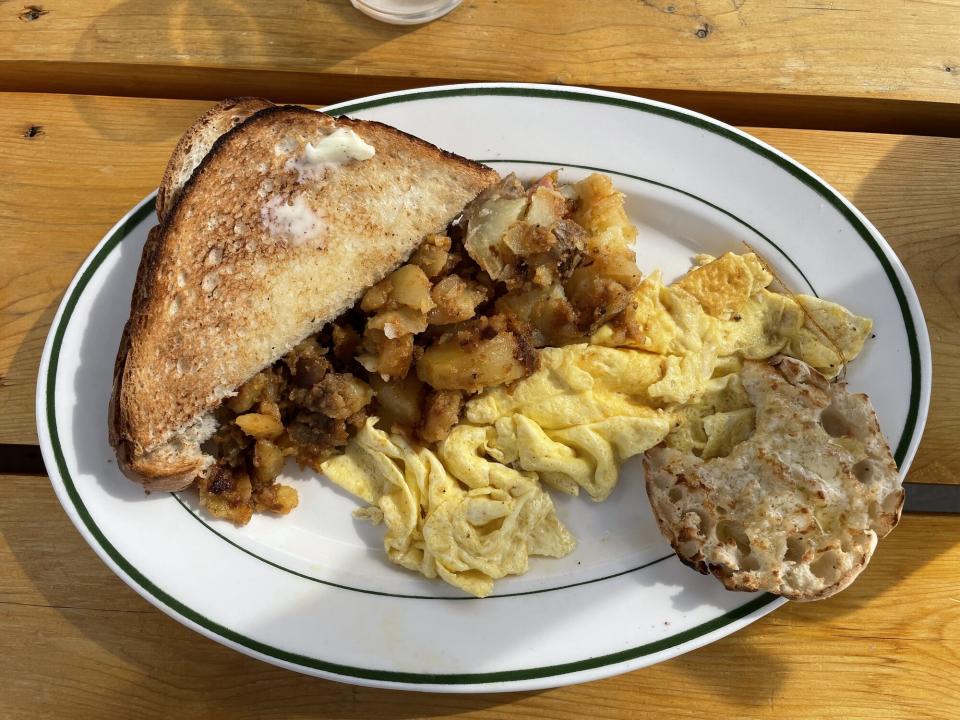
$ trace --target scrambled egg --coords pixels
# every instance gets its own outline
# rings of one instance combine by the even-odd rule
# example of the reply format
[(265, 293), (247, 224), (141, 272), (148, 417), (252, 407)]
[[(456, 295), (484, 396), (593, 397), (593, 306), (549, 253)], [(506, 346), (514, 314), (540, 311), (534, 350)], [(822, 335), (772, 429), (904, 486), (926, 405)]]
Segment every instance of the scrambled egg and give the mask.
[(428, 449), (410, 446), (403, 438), (377, 429), (372, 417), (347, 446), (346, 452), (322, 464), (322, 471), (337, 484), (371, 504), (356, 515), (385, 524), (384, 548), (391, 561), (430, 578), (439, 578), (480, 598), (491, 593), (494, 579), (527, 572), (529, 555), (563, 557), (576, 546), (573, 537), (557, 518), (552, 501), (534, 476), (484, 458), (488, 435), (484, 428), (459, 425), (438, 448), (439, 457)]
[(805, 361), (829, 378), (836, 377), (845, 363), (857, 356), (872, 328), (871, 320), (853, 314), (838, 304), (805, 295), (790, 296), (770, 291), (771, 276), (752, 253), (741, 255), (728, 253), (717, 259), (700, 255), (701, 264), (671, 286), (663, 286), (658, 271), (647, 277), (636, 292), (636, 323), (640, 330), (639, 340), (629, 337), (608, 326), (599, 329), (590, 340), (595, 344), (616, 347), (634, 347), (667, 356), (671, 366), (662, 386), (653, 390), (654, 396), (673, 402), (684, 403), (702, 388), (696, 374), (703, 382), (712, 375), (714, 365), (724, 358), (763, 359), (781, 352)]
[(720, 258), (700, 257), (698, 266), (673, 285), (664, 285), (658, 271), (647, 277), (635, 292), (634, 333), (609, 326), (601, 327), (588, 343), (540, 350), (540, 370), (509, 388), (491, 388), (468, 402), (462, 421), (439, 446), (436, 454), (376, 429), (373, 418), (348, 445), (346, 453), (321, 466), (327, 477), (372, 505), (359, 514), (386, 525), (384, 546), (390, 559), (429, 578), (438, 577), (477, 596), (489, 595), (497, 578), (527, 571), (529, 555), (561, 557), (573, 550), (575, 541), (557, 517), (551, 500), (540, 484), (574, 495), (582, 489), (597, 502), (613, 492), (621, 463), (661, 442), (711, 458), (724, 455), (753, 431), (754, 414), (737, 376), (743, 359), (763, 359), (782, 352), (805, 361), (830, 378), (861, 351), (872, 323), (836, 304), (805, 295), (789, 296), (768, 290), (773, 278), (753, 254), (727, 254)]
[(654, 406), (648, 391), (665, 373), (666, 359), (658, 354), (580, 344), (540, 350), (541, 369), (510, 389), (493, 388), (468, 403), (464, 415), (466, 423), (493, 428), (488, 454), (499, 462), (537, 473), (541, 480), (559, 490), (575, 495), (581, 487), (595, 500), (605, 499), (615, 487), (619, 467), (625, 459), (642, 452), (661, 441), (670, 429), (672, 414)]

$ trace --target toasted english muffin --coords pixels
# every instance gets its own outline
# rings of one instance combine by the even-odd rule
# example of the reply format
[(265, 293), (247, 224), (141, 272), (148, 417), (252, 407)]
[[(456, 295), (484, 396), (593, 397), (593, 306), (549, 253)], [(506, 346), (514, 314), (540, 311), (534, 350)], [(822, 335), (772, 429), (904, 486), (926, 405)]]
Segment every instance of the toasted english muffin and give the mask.
[(740, 379), (756, 413), (755, 431), (726, 456), (705, 460), (691, 453), (660, 446), (645, 453), (646, 487), (658, 525), (683, 562), (704, 574), (713, 573), (729, 590), (766, 591), (795, 600), (825, 599), (848, 586), (867, 565), (878, 542), (898, 523), (905, 496), (894, 459), (866, 395), (848, 393), (844, 383), (831, 383), (807, 364), (781, 355), (767, 361), (746, 361)]

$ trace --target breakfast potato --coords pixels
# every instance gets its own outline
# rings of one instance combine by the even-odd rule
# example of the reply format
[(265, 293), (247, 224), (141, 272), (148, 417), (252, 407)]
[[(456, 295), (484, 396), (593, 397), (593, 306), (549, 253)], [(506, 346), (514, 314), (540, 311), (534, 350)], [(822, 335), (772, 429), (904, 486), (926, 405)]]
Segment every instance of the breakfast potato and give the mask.
[(386, 381), (376, 375), (371, 375), (370, 382), (379, 406), (378, 413), (383, 427), (389, 429), (395, 425), (413, 428), (417, 426), (421, 419), (421, 405), (425, 389), (422, 383), (414, 373), (409, 373), (405, 379)]
[(529, 205), (524, 219), (526, 223), (545, 227), (549, 227), (564, 217), (568, 211), (567, 201), (558, 191), (544, 184), (536, 187), (529, 194)]
[(248, 413), (236, 417), (235, 422), (247, 435), (259, 439), (273, 440), (280, 436), (284, 429), (282, 423), (276, 418), (270, 415), (261, 413)]
[(599, 255), (594, 259), (593, 264), (598, 274), (604, 278), (617, 282), (627, 290), (633, 290), (638, 287), (642, 279), (641, 273), (636, 263), (635, 254), (631, 251), (625, 251)]
[(576, 339), (580, 334), (577, 324), (577, 314), (567, 299), (562, 286), (556, 285), (548, 288), (537, 288), (513, 291), (501, 296), (497, 301), (495, 307), (498, 312), (510, 315), (528, 324), (532, 330), (532, 341), (535, 347), (560, 346)]
[(588, 249), (596, 254), (612, 241), (618, 241), (625, 247), (636, 238), (636, 229), (630, 221), (624, 207), (623, 194), (616, 190), (609, 176), (594, 173), (574, 185), (577, 198), (571, 219), (591, 234), (591, 242)]
[(282, 470), (285, 459), (283, 452), (279, 447), (269, 440), (257, 440), (254, 448), (253, 463), (253, 478), (258, 485), (265, 485), (273, 482)]
[(329, 373), (321, 382), (316, 392), (317, 398), (315, 408), (330, 418), (344, 420), (358, 413), (372, 400), (374, 392), (370, 385), (350, 374), (344, 373)]
[(216, 466), (210, 473), (198, 478), (198, 489), (201, 504), (211, 515), (228, 520), (236, 524), (244, 524), (249, 521), (253, 511), (250, 503), (253, 489), (251, 480), (247, 474), (242, 472), (231, 472)]
[(369, 320), (367, 324), (368, 330), (381, 330), (388, 339), (394, 339), (404, 335), (414, 335), (422, 332), (427, 328), (428, 322), (427, 315), (418, 310), (407, 307), (403, 307), (392, 310), (383, 310)]
[(253, 498), (256, 509), (262, 511), (268, 511), (277, 514), (283, 515), (287, 514), (298, 505), (299, 499), (297, 493), (292, 487), (277, 484), (273, 484), (257, 490)]
[(510, 330), (497, 330), (494, 324), (478, 322), (474, 326), (456, 333), (427, 348), (417, 365), (418, 377), (436, 389), (476, 392), (486, 387), (506, 384), (527, 376), (536, 368), (536, 355), (528, 339)]
[(412, 363), (414, 351), (413, 336), (408, 334), (393, 338), (388, 338), (382, 330), (368, 328), (364, 334), (363, 347), (364, 352), (358, 355), (357, 359), (368, 372), (377, 374), (386, 378), (405, 378)]
[(361, 300), (360, 307), (363, 311), (369, 313), (377, 311), (387, 307), (392, 288), (392, 283), (389, 277), (376, 284), (366, 291)]
[(395, 310), (402, 307), (409, 308), (425, 313), (434, 306), (430, 296), (431, 282), (423, 270), (417, 264), (406, 264), (397, 269), (386, 278), (369, 289), (361, 299), (360, 308), (365, 312), (371, 313), (384, 310)]
[(446, 438), (459, 420), (461, 411), (464, 405), (462, 392), (443, 389), (430, 393), (426, 400), (423, 416), (423, 422), (417, 433), (420, 438), (428, 443), (436, 443)]
[(466, 281), (458, 275), (453, 274), (448, 276), (436, 284), (431, 291), (431, 296), (435, 304), (428, 316), (429, 325), (445, 325), (464, 321), (474, 317), (477, 306), (486, 301), (488, 296), (486, 288), (474, 282)]
[(420, 246), (410, 259), (410, 263), (421, 268), (428, 278), (433, 278), (441, 274), (444, 270), (448, 261), (451, 244), (450, 238), (442, 235), (428, 235)]
[(225, 405), (231, 412), (239, 414), (247, 412), (261, 399), (278, 400), (280, 380), (272, 369), (267, 369), (254, 376), (239, 388), (236, 395), (226, 400)]
[(630, 291), (618, 282), (604, 276), (602, 265), (596, 263), (576, 268), (564, 286), (566, 294), (578, 314), (578, 323), (581, 329), (590, 330), (595, 329), (621, 312), (629, 305), (632, 296)]
[(396, 304), (417, 310), (424, 313), (429, 311), (434, 305), (430, 295), (431, 283), (428, 277), (421, 268), (413, 264), (408, 264), (401, 267), (389, 276), (392, 286), (391, 298)]
[(496, 185), (484, 191), (464, 212), (467, 230), (464, 239), (464, 246), (471, 258), (494, 280), (500, 280), (506, 267), (504, 253), (507, 249), (502, 241), (504, 234), (523, 217), (529, 204), (524, 188), (517, 178), (511, 174), (503, 179)]

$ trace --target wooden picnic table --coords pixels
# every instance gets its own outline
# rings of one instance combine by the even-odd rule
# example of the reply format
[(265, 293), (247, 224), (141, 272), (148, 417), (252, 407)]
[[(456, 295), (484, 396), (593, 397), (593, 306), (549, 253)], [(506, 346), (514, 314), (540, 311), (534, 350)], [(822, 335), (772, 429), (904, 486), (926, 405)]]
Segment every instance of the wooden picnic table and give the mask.
[(960, 111), (960, 3), (947, 1), (701, 0), (467, 0), (449, 16), (423, 27), (391, 27), (366, 18), (343, 0), (37, 0), (36, 4), (0, 1), (0, 635), (0, 718), (340, 717), (609, 718), (960, 718), (960, 515), (908, 513), (857, 584), (829, 602), (788, 605), (731, 637), (657, 666), (602, 681), (541, 692), (450, 696), (363, 689), (310, 678), (263, 664), (204, 639), (151, 607), (110, 572), (84, 543), (59, 506), (38, 459), (34, 399), (40, 352), (61, 295), (85, 256), (123, 213), (155, 187), (177, 137), (212, 100), (242, 93), (317, 105), (386, 90), (457, 81), (506, 80), (590, 85), (671, 101), (732, 121), (807, 165), (851, 199), (883, 233), (907, 267), (921, 300), (933, 346), (934, 386), (927, 428), (908, 482), (960, 486)]

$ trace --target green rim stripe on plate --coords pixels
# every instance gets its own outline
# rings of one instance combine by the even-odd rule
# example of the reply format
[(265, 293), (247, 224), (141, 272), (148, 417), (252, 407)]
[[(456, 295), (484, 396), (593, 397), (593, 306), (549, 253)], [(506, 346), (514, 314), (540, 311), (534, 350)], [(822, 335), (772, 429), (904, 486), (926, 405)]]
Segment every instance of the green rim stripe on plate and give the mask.
[[(482, 673), (450, 674), (419, 674), (345, 666), (288, 652), (246, 637), (216, 623), (179, 602), (146, 578), (121, 555), (102, 533), (83, 504), (66, 464), (57, 432), (55, 398), (58, 358), (65, 332), (80, 296), (98, 267), (123, 238), (153, 211), (153, 203), (146, 203), (110, 235), (81, 275), (64, 305), (60, 320), (54, 332), (46, 381), (46, 413), (53, 454), (67, 494), (87, 529), (114, 563), (146, 592), (178, 614), (212, 633), (255, 652), (289, 663), (336, 674), (379, 681), (418, 684), (475, 684), (527, 680), (594, 669), (655, 653), (695, 639), (745, 617), (777, 600), (776, 596), (766, 594), (755, 598), (715, 619), (664, 639), (612, 654), (566, 663), (529, 669)], [(920, 370), (915, 325), (902, 287), (890, 262), (870, 232), (840, 198), (799, 167), (750, 139), (704, 119), (692, 117), (672, 109), (649, 105), (639, 100), (579, 94), (571, 91), (536, 88), (487, 87), (422, 91), (394, 97), (345, 104), (330, 112), (337, 114), (390, 104), (449, 96), (517, 96), (550, 98), (612, 105), (667, 117), (727, 138), (776, 164), (828, 201), (855, 229), (876, 255), (888, 278), (900, 305), (908, 340), (912, 370), (911, 400), (906, 423), (896, 454), (897, 462), (901, 463), (915, 428), (919, 410)]]
[[(456, 596), (437, 596), (391, 593), (354, 587), (336, 583), (302, 573), (258, 555), (231, 540), (219, 532), (187, 505), (177, 492), (170, 493), (184, 510), (195, 520), (221, 540), (247, 555), (274, 568), (312, 582), (336, 588), (375, 596), (422, 600), (463, 601), (471, 601), (476, 599), (470, 595)], [(595, 583), (615, 578), (654, 566), (674, 556), (672, 552), (647, 563), (605, 576), (565, 585), (521, 592), (492, 595), (486, 598), (486, 602), (504, 598), (541, 594)]]

